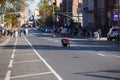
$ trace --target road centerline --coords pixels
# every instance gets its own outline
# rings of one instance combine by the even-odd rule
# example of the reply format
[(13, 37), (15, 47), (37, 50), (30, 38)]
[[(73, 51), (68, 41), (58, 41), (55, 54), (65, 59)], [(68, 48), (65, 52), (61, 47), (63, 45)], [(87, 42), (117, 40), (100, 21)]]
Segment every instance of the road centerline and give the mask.
[(11, 58), (13, 59), (15, 56), (14, 52), (13, 54), (12, 52)]
[(11, 68), (13, 64), (13, 60), (10, 60), (8, 67), (9, 68)]
[(8, 70), (6, 75), (5, 80), (10, 80), (11, 72), (11, 70)]
[[(11, 56), (11, 59), (9, 63), (8, 68), (12, 68), (13, 63), (13, 59), (12, 58), (14, 58), (15, 49), (17, 49), (15, 47), (17, 43), (17, 39), (19, 38), (16, 38), (13, 51)], [(8, 70), (5, 77), (5, 80), (10, 80), (11, 72), (11, 70)], [(11, 38), (8, 38), (7, 41), (8, 42), (4, 42), (4, 46), (5, 44), (6, 43), (6, 45)]]

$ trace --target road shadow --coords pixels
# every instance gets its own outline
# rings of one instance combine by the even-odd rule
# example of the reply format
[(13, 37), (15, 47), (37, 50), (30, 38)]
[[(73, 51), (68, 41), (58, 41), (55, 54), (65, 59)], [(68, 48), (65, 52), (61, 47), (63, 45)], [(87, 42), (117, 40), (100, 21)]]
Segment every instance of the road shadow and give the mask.
[[(109, 51), (120, 52), (120, 49), (116, 48), (113, 49), (113, 47), (99, 46), (73, 46), (67, 47), (63, 47), (60, 45), (55, 46), (57, 45), (49, 45), (51, 44), (46, 45), (42, 45), (38, 44), (39, 45), (31, 45), (35, 48), (33, 49), (40, 50), (77, 50), (90, 51)], [(32, 49), (30, 45), (16, 45), (16, 49)], [(14, 45), (7, 45), (3, 46), (0, 46), (2, 49), (13, 49), (14, 47)], [(90, 42), (90, 44), (91, 44), (91, 43)]]
[[(73, 47), (63, 47), (59, 45), (60, 46), (48, 45), (32, 45), (33, 48), (37, 50), (75, 50), (75, 48)], [(15, 45), (16, 49), (32, 49), (30, 45), (16, 45), (16, 47)], [(7, 45), (3, 46), (0, 46), (2, 49), (13, 49), (14, 47), (14, 45)], [(77, 49), (76, 48), (76, 50), (77, 50)]]
[(71, 42), (75, 43), (73, 44), (86, 45), (96, 45), (101, 46), (102, 44), (102, 46), (115, 47), (120, 47), (120, 45), (115, 43), (116, 42), (112, 42), (104, 40), (86, 40), (82, 39), (84, 40), (80, 39), (82, 40), (71, 40)]
[(96, 51), (115, 51), (120, 52), (120, 45), (118, 44), (113, 43), (115, 42), (108, 42), (105, 40), (71, 40), (70, 42), (75, 45), (79, 45), (75, 47), (78, 47), (80, 51), (81, 50), (85, 50)]
[[(120, 80), (120, 77), (115, 77), (108, 75), (111, 74), (120, 75), (120, 69), (117, 69), (113, 70), (104, 70), (96, 71), (84, 72), (72, 73), (75, 75), (90, 76), (93, 77), (101, 78), (101, 80), (104, 79), (108, 79), (112, 80), (110, 79), (115, 80)], [(103, 74), (104, 73), (106, 74)]]

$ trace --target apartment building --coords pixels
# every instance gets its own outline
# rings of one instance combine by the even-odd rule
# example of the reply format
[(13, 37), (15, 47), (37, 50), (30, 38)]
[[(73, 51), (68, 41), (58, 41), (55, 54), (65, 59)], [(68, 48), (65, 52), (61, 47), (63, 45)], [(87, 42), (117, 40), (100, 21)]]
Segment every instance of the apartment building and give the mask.
[(22, 10), (20, 13), (21, 17), (19, 20), (21, 21), (20, 26), (21, 26), (25, 23), (27, 23), (29, 15), (28, 17), (28, 8), (25, 8), (23, 12)]
[(118, 9), (117, 10), (118, 6), (118, 0), (83, 0), (83, 26), (84, 28), (88, 28), (89, 30), (94, 31), (98, 30), (100, 27), (102, 30), (103, 36), (107, 36), (106, 35), (108, 31), (111, 26), (116, 26), (118, 23), (118, 13), (117, 15)]
[(94, 0), (88, 0), (88, 26), (89, 30), (93, 30), (94, 22)]
[(104, 35), (105, 37), (110, 27), (115, 26), (117, 26), (118, 22), (118, 18), (117, 13), (118, 9), (117, 11), (118, 5), (118, 0), (94, 0), (94, 29), (97, 30), (99, 28), (103, 29), (102, 30), (103, 37)]
[(56, 4), (59, 8), (60, 6), (60, 5), (62, 2), (62, 0), (56, 0)]
[(109, 21), (109, 25), (112, 26), (117, 26), (118, 24), (118, 0), (111, 0), (111, 3), (110, 1), (108, 7), (109, 5), (109, 17), (108, 15)]
[(83, 25), (83, 18), (82, 9), (83, 3), (82, 5), (82, 0), (74, 0), (73, 3), (73, 19), (77, 22), (81, 24), (82, 27)]
[(94, 23), (95, 29), (101, 28), (101, 27), (106, 25), (106, 19), (105, 21), (106, 17), (105, 13), (106, 14), (105, 0), (94, 0)]
[[(61, 10), (60, 11), (65, 14), (71, 16), (74, 21), (79, 22), (79, 20), (82, 25), (83, 23), (83, 28), (87, 28), (92, 31), (97, 31), (100, 27), (102, 30), (103, 37), (104, 35), (105, 37), (108, 31), (111, 26), (116, 26), (118, 23), (118, 17), (117, 15), (118, 11), (117, 7), (118, 9), (118, 0), (62, 0), (61, 7), (60, 5)], [(84, 15), (79, 16), (79, 14), (77, 12), (78, 7), (78, 3), (82, 3), (82, 14)], [(68, 18), (64, 16), (63, 16), (61, 21), (65, 23), (69, 22), (69, 20), (66, 19)]]
[(88, 7), (89, 9), (88, 4), (88, 0), (83, 0), (83, 12), (82, 10), (83, 16), (83, 28), (84, 28), (88, 27), (89, 23), (88, 25)]
[[(60, 10), (62, 14), (66, 14), (61, 16), (61, 21), (65, 23), (63, 24), (66, 25), (68, 24), (69, 26), (70, 16), (72, 19), (74, 19), (75, 22), (77, 22), (81, 23), (81, 26), (83, 24), (82, 20), (83, 22), (82, 17), (82, 15), (79, 15), (77, 9), (78, 11), (78, 4), (81, 3), (82, 4), (82, 0), (62, 0), (61, 7), (60, 5)], [(82, 8), (82, 7), (81, 5), (81, 10)], [(67, 17), (65, 16), (69, 16), (69, 17)]]

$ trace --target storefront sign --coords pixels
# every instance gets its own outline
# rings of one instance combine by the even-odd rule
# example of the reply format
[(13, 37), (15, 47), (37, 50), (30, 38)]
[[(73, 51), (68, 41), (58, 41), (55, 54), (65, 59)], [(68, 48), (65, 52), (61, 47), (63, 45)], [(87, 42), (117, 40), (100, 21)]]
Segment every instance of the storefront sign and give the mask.
[[(120, 13), (116, 11), (113, 11), (111, 17), (112, 17), (112, 21), (116, 21), (120, 20)], [(119, 18), (118, 20), (118, 16), (119, 14)]]

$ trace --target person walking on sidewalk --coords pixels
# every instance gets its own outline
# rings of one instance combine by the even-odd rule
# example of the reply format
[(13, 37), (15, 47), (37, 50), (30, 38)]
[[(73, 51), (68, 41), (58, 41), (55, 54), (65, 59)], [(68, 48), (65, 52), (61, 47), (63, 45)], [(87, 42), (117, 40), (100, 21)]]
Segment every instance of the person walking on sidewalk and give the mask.
[(98, 39), (102, 38), (101, 37), (102, 32), (100, 28), (99, 28), (97, 32), (98, 32)]
[(98, 29), (98, 30), (94, 32), (94, 38), (96, 39), (100, 39), (101, 37), (101, 33), (102, 35), (101, 29)]

